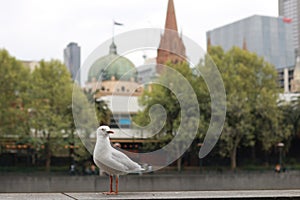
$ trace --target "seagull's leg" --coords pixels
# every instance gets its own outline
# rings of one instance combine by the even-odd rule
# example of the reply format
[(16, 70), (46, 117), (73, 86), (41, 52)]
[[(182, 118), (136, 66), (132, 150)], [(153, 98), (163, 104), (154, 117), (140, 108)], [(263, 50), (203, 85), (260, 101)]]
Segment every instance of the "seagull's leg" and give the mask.
[(116, 189), (115, 193), (118, 194), (118, 189), (119, 179), (119, 175), (116, 175)]
[(114, 176), (110, 175), (110, 191), (108, 192), (112, 193), (113, 191), (112, 184), (113, 186), (113, 177)]
[(103, 192), (103, 194), (109, 195), (116, 194), (113, 190), (112, 186), (113, 184), (113, 176), (111, 175), (109, 175), (110, 179), (110, 191), (108, 192)]

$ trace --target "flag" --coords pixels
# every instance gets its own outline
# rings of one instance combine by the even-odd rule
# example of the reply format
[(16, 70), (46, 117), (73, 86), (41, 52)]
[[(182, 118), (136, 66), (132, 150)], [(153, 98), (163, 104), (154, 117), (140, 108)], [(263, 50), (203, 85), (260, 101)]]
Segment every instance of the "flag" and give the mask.
[(291, 23), (292, 22), (292, 18), (290, 18), (284, 17), (283, 20), (283, 22), (287, 23)]
[(124, 24), (120, 23), (117, 23), (119, 22), (114, 21), (114, 25), (122, 26)]

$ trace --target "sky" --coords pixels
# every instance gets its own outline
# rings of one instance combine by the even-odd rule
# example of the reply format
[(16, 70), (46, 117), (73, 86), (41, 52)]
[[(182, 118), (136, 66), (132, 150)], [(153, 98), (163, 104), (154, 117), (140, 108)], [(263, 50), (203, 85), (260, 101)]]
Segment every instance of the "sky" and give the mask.
[[(58, 59), (63, 60), (63, 50), (69, 42), (76, 42), (81, 48), (81, 61), (83, 62), (94, 49), (102, 43), (112, 37), (112, 21), (114, 20), (125, 25), (115, 27), (115, 34), (118, 34), (140, 28), (163, 28), (165, 21), (168, 0), (87, 0), (89, 1), (79, 0), (11, 0), (0, 2), (0, 48), (5, 48), (12, 55), (21, 60), (33, 60), (38, 61), (42, 59), (48, 60), (53, 59)], [(270, 16), (278, 16), (278, 0), (174, 0), (178, 28), (183, 34), (199, 44), (204, 50), (206, 47), (206, 32), (213, 29), (256, 14)]]

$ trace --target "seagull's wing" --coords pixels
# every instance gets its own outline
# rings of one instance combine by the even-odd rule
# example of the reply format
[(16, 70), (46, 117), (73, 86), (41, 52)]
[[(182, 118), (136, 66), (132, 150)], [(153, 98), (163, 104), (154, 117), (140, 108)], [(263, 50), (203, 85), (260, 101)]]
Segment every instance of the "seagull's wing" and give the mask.
[(102, 157), (97, 159), (97, 157), (95, 160), (100, 162), (103, 167), (105, 168), (104, 170), (110, 173), (114, 174), (118, 172), (126, 172), (127, 169), (126, 166), (125, 166), (117, 160), (110, 156), (102, 156)]
[(124, 172), (138, 172), (144, 170), (139, 164), (131, 160), (128, 156), (121, 152), (113, 148), (112, 151), (112, 159), (117, 161), (118, 162), (123, 165), (126, 171)]

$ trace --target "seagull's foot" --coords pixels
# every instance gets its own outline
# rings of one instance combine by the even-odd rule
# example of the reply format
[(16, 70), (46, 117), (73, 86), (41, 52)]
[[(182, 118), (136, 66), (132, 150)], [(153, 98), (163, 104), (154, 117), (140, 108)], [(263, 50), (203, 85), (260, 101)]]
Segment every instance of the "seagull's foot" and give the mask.
[(117, 195), (119, 193), (112, 191), (108, 192), (103, 192), (103, 194), (108, 195)]

